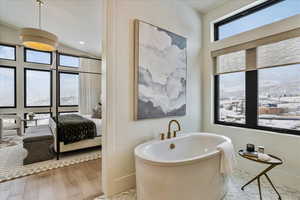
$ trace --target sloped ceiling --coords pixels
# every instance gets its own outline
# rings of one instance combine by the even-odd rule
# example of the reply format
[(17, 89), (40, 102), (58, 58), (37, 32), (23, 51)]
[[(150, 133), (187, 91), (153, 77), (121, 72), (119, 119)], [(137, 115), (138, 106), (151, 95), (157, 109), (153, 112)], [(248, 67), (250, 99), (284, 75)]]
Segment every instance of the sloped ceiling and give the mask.
[[(71, 47), (84, 51), (96, 56), (101, 56), (101, 46), (102, 0), (43, 0), (44, 4), (42, 10), (42, 29), (55, 33), (59, 38), (60, 42)], [(35, 0), (0, 0), (0, 21), (9, 25), (20, 28), (25, 27), (38, 27), (38, 9)], [(84, 45), (79, 42), (84, 41)]]

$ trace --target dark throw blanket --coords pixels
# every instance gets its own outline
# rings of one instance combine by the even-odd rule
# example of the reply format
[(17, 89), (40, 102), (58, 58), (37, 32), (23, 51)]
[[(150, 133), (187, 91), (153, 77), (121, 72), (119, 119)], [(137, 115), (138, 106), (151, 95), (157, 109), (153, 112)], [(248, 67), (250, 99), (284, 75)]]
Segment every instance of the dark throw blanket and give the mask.
[(97, 136), (96, 135), (96, 126), (94, 122), (79, 115), (73, 114), (69, 114), (65, 115), (62, 115), (58, 117), (58, 130), (60, 141), (64, 142), (64, 144), (68, 144), (80, 141), (86, 139), (92, 139)]

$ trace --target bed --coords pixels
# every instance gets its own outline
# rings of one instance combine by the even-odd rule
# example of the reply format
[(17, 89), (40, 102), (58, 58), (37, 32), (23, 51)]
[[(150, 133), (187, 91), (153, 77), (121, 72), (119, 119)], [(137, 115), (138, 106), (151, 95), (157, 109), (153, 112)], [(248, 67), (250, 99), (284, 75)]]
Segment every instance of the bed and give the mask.
[[(92, 138), (87, 139), (83, 139), (79, 141), (68, 143), (67, 143), (61, 140), (63, 139), (57, 137), (57, 126), (55, 120), (52, 118), (50, 118), (49, 122), (49, 126), (52, 132), (54, 139), (54, 148), (55, 152), (59, 153), (64, 152), (72, 151), (82, 149), (99, 146), (101, 145), (101, 131), (102, 127), (101, 123), (102, 121), (101, 119), (91, 118), (91, 115), (79, 115), (86, 119), (91, 120), (95, 125), (96, 133), (94, 137)], [(60, 140), (58, 141), (59, 143), (57, 147), (57, 140)]]

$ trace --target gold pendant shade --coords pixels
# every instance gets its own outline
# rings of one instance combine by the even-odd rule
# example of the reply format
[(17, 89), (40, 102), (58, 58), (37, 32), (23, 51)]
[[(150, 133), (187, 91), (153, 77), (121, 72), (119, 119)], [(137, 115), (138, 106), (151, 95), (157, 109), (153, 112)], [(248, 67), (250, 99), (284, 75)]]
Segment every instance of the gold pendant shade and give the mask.
[(25, 47), (30, 48), (37, 50), (44, 51), (55, 51), (57, 47), (58, 43), (58, 39), (57, 36), (51, 33), (40, 29), (32, 28), (22, 28), (21, 31), (20, 38), (22, 43)]

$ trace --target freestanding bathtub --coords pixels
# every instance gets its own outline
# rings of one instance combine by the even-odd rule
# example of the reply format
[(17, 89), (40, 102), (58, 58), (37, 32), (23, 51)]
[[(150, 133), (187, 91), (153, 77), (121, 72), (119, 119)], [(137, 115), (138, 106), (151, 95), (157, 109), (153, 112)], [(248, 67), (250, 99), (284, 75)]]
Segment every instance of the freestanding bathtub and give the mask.
[(228, 137), (207, 133), (189, 133), (179, 137), (160, 141), (151, 141), (140, 145), (135, 148), (136, 178), (137, 182), (137, 199), (140, 200), (221, 200), (227, 192), (227, 177), (220, 173), (220, 163), (221, 153), (217, 150), (217, 146), (224, 142), (232, 142)]

